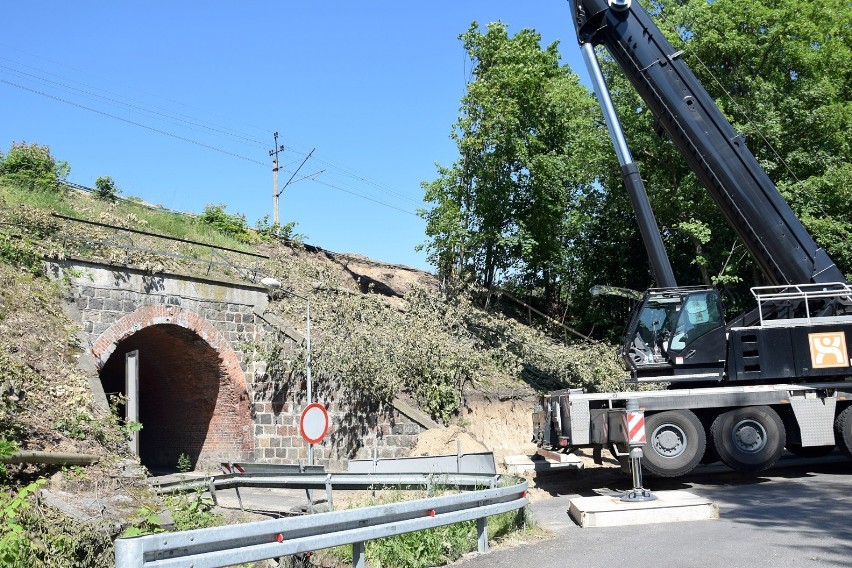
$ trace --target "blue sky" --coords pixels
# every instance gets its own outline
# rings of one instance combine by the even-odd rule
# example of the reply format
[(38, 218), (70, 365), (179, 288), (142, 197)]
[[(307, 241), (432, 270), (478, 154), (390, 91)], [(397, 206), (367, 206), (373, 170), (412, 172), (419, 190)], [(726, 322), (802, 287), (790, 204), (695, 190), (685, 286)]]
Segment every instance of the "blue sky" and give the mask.
[(458, 37), (476, 20), (481, 26), (499, 20), (509, 24), (511, 34), (530, 26), (540, 32), (545, 44), (559, 39), (563, 61), (585, 76), (565, 1), (443, 0), (430, 2), (146, 2), (14, 2), (4, 7), (0, 30), (0, 151), (21, 140), (49, 145), (55, 156), (71, 163), (70, 181), (93, 187), (97, 176), (111, 175), (125, 194), (180, 211), (201, 212), (206, 204), (225, 204), (230, 213), (243, 213), (251, 224), (272, 210), (271, 150), (275, 130), (284, 147), (278, 184), (283, 185), (312, 148), (317, 148), (295, 179), (324, 170), (319, 176), (292, 184), (283, 191), (280, 202), (281, 222), (295, 221), (309, 243), (334, 251), (362, 254), (381, 261), (429, 269), (424, 254), (413, 249), (425, 240), (423, 220), (413, 214), (423, 203), (420, 182), (436, 178), (435, 162), (450, 165), (457, 153), (449, 137), (470, 68)]

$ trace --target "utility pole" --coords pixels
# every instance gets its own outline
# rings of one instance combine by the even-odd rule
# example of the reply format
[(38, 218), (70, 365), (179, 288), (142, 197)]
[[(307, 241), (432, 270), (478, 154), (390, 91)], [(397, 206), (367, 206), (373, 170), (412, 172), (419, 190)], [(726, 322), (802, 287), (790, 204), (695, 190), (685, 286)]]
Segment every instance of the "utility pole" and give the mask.
[(274, 134), (274, 149), (269, 151), (269, 154), (273, 159), (273, 221), (274, 225), (279, 225), (279, 202), (278, 179), (279, 163), (278, 156), (278, 152), (284, 150), (284, 145), (278, 145), (278, 134), (277, 130)]

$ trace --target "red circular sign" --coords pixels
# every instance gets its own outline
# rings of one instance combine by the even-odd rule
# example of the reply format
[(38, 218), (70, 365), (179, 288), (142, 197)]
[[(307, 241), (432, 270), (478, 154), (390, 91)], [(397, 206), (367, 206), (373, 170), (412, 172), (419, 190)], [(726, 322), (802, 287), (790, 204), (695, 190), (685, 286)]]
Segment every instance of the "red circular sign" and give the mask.
[(310, 444), (315, 444), (320, 442), (328, 432), (329, 422), (327, 411), (321, 403), (314, 403), (307, 406), (303, 411), (300, 418), (300, 435)]

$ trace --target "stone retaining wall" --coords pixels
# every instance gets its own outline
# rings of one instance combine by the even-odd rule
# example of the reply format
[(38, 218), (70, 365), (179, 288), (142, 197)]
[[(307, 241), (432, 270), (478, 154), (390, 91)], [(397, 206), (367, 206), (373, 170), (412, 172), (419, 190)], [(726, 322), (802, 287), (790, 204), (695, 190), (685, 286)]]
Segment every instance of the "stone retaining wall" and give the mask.
[[(299, 416), (306, 403), (303, 373), (279, 364), (276, 377), (257, 355), (277, 345), (279, 360), (291, 360), (302, 339), (286, 322), (264, 314), (268, 303), (267, 289), (246, 283), (225, 282), (175, 274), (150, 274), (145, 271), (75, 260), (49, 263), (49, 272), (69, 282), (77, 318), (99, 370), (105, 366), (118, 345), (151, 326), (177, 326), (191, 331), (219, 354), (221, 374), (220, 389), (234, 389), (219, 403), (217, 419), (211, 419), (207, 437), (211, 442), (201, 454), (198, 466), (213, 467), (220, 461), (261, 461), (273, 463), (304, 463), (307, 459), (307, 445), (299, 434)], [(434, 424), (410, 409), (399, 410), (392, 405), (371, 405), (327, 382), (316, 381), (314, 401), (323, 403), (328, 410), (331, 424), (327, 437), (314, 447), (314, 460), (331, 468), (344, 469), (349, 458), (407, 456), (420, 431)], [(192, 376), (191, 363), (183, 363), (190, 368), (169, 370), (176, 376)], [(167, 445), (176, 453), (183, 442), (175, 438)]]

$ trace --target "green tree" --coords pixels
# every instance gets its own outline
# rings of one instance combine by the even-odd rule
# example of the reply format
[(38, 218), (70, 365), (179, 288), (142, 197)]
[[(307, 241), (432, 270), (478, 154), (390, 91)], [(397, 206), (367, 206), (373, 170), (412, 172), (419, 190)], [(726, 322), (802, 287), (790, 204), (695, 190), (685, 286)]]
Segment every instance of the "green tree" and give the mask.
[(27, 189), (55, 191), (61, 187), (61, 183), (70, 172), (70, 167), (67, 162), (55, 158), (51, 153), (49, 147), (27, 142), (13, 142), (8, 152), (4, 155), (0, 154), (0, 177)]
[(510, 38), (504, 23), (491, 23), (483, 33), (475, 22), (460, 38), (473, 64), (472, 75), (451, 135), (459, 150), (459, 158), (449, 167), (438, 167), (438, 178), (423, 185), (429, 208), (420, 212), (427, 222), (428, 241), (423, 245), (442, 276), (458, 277), (466, 274), (489, 289), (501, 279), (513, 279), (527, 286), (540, 287), (547, 299), (556, 298), (567, 248), (578, 235), (572, 233), (573, 224), (568, 221), (570, 209), (594, 180), (595, 160), (600, 158), (600, 127), (594, 119), (594, 100), (567, 67), (560, 65), (556, 42), (542, 48), (540, 34), (526, 28)]
[(114, 201), (121, 191), (117, 186), (114, 179), (110, 176), (99, 176), (95, 182), (96, 190), (95, 195), (100, 199), (110, 201)]
[(852, 154), (852, 12), (845, 0), (830, 0), (816, 3), (799, 0), (762, 1), (726, 0), (712, 3), (693, 0), (666, 5), (664, 24), (674, 38), (687, 46), (687, 60), (738, 131), (746, 135), (751, 149), (806, 227), (848, 275), (852, 270), (852, 256), (847, 245), (852, 223), (852, 202), (850, 198), (850, 161)]
[[(591, 298), (588, 288), (597, 283), (643, 290), (654, 283), (615, 159), (593, 99), (559, 63), (554, 46), (540, 48), (538, 34), (526, 29), (510, 39), (503, 24), (491, 24), (483, 34), (475, 24), (461, 38), (473, 64), (473, 74), (452, 133), (460, 156), (450, 167), (439, 167), (437, 179), (424, 184), (429, 258), (443, 276), (469, 275), (488, 287), (500, 279), (537, 294), (552, 309), (552, 297), (563, 299), (558, 316), (574, 327), (611, 337), (622, 324), (627, 302)], [(747, 136), (749, 147), (812, 235), (847, 274), (852, 273), (852, 250), (848, 247), (852, 216), (852, 11), (843, 0), (814, 3), (800, 0), (656, 0), (645, 5), (734, 126)], [(630, 145), (643, 177), (679, 283), (719, 285), (733, 311), (743, 310), (751, 300), (748, 288), (763, 281), (743, 246), (671, 142), (658, 136), (652, 115), (616, 65), (604, 56), (604, 71)]]

